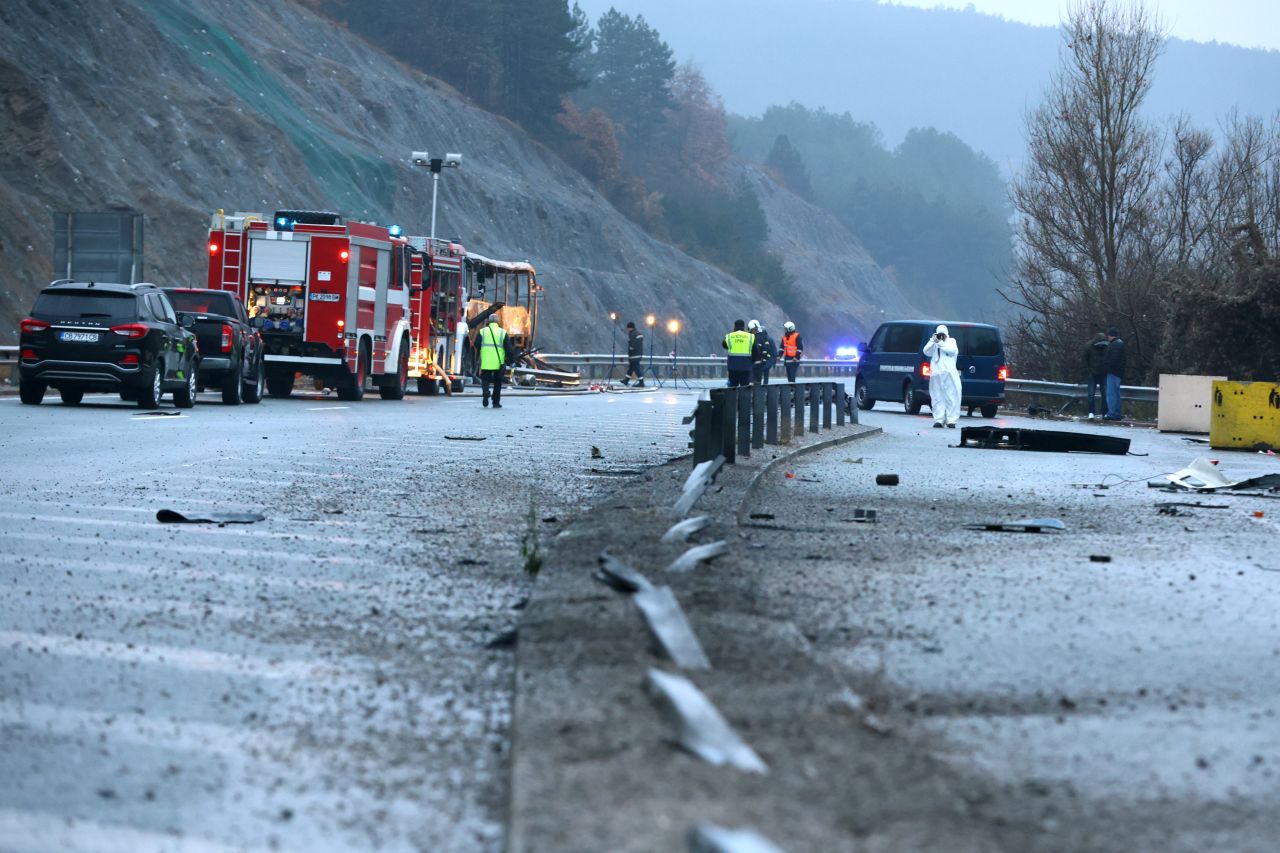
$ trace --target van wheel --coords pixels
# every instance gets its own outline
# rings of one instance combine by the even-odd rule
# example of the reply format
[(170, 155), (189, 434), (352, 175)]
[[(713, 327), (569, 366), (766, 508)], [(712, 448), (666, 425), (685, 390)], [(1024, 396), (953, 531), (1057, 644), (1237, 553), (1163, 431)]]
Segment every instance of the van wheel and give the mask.
[(985, 404), (980, 407), (980, 411), (983, 418), (991, 419), (996, 417), (998, 412), (998, 404)]
[(906, 383), (904, 387), (902, 399), (904, 410), (907, 414), (914, 415), (918, 415), (923, 405), (922, 399), (910, 383)]
[(855, 386), (855, 397), (858, 408), (865, 411), (869, 411), (874, 407), (876, 400), (870, 396), (864, 380), (858, 379)]
[(62, 403), (69, 405), (77, 405), (81, 403), (84, 395), (83, 389), (58, 389)]

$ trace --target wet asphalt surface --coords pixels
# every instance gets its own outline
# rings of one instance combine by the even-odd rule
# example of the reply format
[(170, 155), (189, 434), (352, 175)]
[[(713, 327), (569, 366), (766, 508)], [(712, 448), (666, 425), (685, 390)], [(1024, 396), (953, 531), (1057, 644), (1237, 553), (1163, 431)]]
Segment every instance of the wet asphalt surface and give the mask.
[[(486, 645), (515, 626), (531, 584), (519, 548), (530, 526), (545, 540), (621, 478), (684, 452), (692, 396), (659, 392), (571, 397), (507, 397), (502, 412), (481, 409), (476, 395), (352, 403), (314, 394), (227, 409), (208, 396), (179, 416), (149, 415), (107, 396), (64, 407), (52, 393), (38, 409), (0, 398), (0, 448), (7, 470), (0, 521), (0, 850), (493, 850), (503, 845), (513, 664), (510, 649)], [(162, 525), (154, 516), (161, 509), (261, 511), (268, 519), (249, 525)]]
[[(958, 448), (959, 430), (932, 430), (930, 420), (881, 406), (861, 418), (885, 433), (801, 459), (764, 485), (749, 508), (778, 530), (746, 529), (753, 560), (775, 567), (760, 574), (759, 596), (773, 616), (794, 622), (819, 657), (834, 665), (893, 732), (885, 747), (931, 754), (973, 782), (964, 794), (971, 812), (994, 826), (1019, 827), (1020, 850), (1275, 850), (1280, 823), (1280, 586), (1280, 500), (1221, 495), (1170, 494), (1148, 488), (1147, 482), (1205, 455), (1235, 478), (1280, 472), (1278, 459), (1249, 452), (1214, 451), (1153, 430), (1008, 418), (997, 422), (1029, 428), (1083, 430), (1132, 438), (1133, 457)], [(1060, 533), (1007, 533), (964, 529), (965, 524), (1048, 517), (1066, 524)], [(1226, 508), (1179, 507), (1159, 512), (1164, 502), (1200, 502)], [(857, 508), (877, 510), (877, 524), (854, 522)], [(899, 486), (875, 486), (879, 473), (899, 474)], [(963, 417), (960, 426), (992, 423)]]

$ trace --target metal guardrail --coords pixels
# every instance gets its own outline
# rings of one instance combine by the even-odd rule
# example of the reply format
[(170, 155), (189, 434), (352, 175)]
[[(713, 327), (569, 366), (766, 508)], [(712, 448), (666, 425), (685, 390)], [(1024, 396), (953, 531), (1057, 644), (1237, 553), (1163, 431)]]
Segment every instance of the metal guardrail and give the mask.
[(0, 374), (4, 377), (2, 381), (9, 384), (16, 384), (17, 374), (17, 367), (19, 350), (19, 346), (0, 346)]
[[(695, 379), (723, 378), (727, 376), (725, 356), (680, 356), (676, 358), (654, 354), (651, 360), (647, 354), (641, 360), (641, 368), (645, 376), (653, 375), (660, 379), (676, 378)], [(628, 360), (625, 354), (567, 353), (555, 354), (539, 353), (539, 358), (558, 367), (578, 369), (583, 380), (621, 378), (626, 374)], [(854, 376), (857, 368), (857, 362), (816, 359), (800, 359), (799, 377)], [(783, 363), (780, 358), (770, 377), (786, 376)]]
[[(1016, 379), (1005, 380), (1005, 392), (1036, 394), (1069, 398), (1067, 405), (1078, 400), (1084, 400), (1087, 396), (1087, 386), (1082, 384), (1059, 383), (1036, 380)], [(1125, 386), (1121, 385), (1121, 399), (1129, 401), (1159, 403), (1159, 388), (1144, 386)]]
[(723, 456), (727, 463), (734, 463), (738, 456), (749, 457), (753, 449), (760, 449), (767, 445), (785, 445), (806, 431), (815, 434), (822, 430), (838, 426), (858, 422), (856, 408), (851, 406), (842, 382), (806, 382), (709, 389), (707, 399), (698, 400), (695, 412), (683, 421), (695, 424), (690, 433), (695, 465)]

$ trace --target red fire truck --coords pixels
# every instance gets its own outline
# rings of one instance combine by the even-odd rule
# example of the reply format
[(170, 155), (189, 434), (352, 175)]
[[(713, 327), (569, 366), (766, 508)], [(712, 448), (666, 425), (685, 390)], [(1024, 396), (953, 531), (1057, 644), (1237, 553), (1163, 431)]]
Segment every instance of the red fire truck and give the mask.
[(409, 356), (409, 377), (417, 379), (417, 389), (419, 394), (436, 394), (442, 386), (455, 392), (463, 387), (462, 355), (468, 332), (465, 313), (467, 303), (464, 270), (466, 252), (458, 243), (439, 239), (433, 241), (424, 237), (409, 237), (409, 243), (417, 250), (412, 260), (412, 329), (414, 344)]
[(273, 396), (289, 396), (298, 372), (313, 377), (319, 386), (334, 388), (342, 400), (360, 400), (370, 378), (384, 399), (400, 399), (405, 395), (414, 344), (411, 327), (415, 268), (421, 285), (422, 256), (394, 228), (346, 220), (336, 213), (281, 209), (268, 220), (259, 214), (216, 212), (210, 226), (208, 288), (234, 292), (246, 303), (252, 324), (263, 332), (268, 392)]

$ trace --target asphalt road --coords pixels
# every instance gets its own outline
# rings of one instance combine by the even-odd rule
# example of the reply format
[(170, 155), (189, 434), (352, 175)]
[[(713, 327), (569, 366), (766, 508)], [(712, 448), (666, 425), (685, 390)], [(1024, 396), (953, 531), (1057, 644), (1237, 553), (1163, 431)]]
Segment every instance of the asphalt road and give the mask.
[[(228, 409), (208, 398), (178, 416), (148, 414), (104, 396), (67, 408), (52, 395), (38, 409), (0, 398), (0, 446), (6, 485), (0, 527), (0, 850), (498, 850), (505, 813), (512, 670), (511, 650), (485, 645), (515, 626), (530, 585), (519, 550), (530, 523), (544, 539), (623, 476), (684, 451), (691, 397), (659, 392), (571, 397), (507, 395), (502, 412), (481, 408), (475, 395), (350, 403), (315, 395)], [(261, 511), (266, 521), (244, 525), (162, 525), (154, 516), (161, 509)]]
[[(1018, 827), (1017, 850), (1275, 850), (1280, 784), (1280, 501), (1246, 497), (1173, 495), (1147, 488), (1147, 480), (1180, 469), (1201, 454), (1219, 460), (1221, 469), (1238, 478), (1280, 472), (1276, 456), (1210, 450), (1152, 430), (1006, 419), (1021, 427), (1084, 430), (1133, 438), (1132, 457), (956, 448), (958, 433), (884, 407), (862, 415), (885, 434), (802, 459), (767, 483), (750, 506), (781, 530), (750, 530), (756, 560), (775, 568), (760, 573), (757, 592), (774, 617), (791, 621), (896, 732), (888, 747), (929, 754), (955, 769), (972, 813), (992, 826)], [(1065, 532), (1037, 534), (967, 530), (965, 524), (1047, 517), (1062, 520)], [(1158, 503), (1197, 501), (1224, 508), (1178, 507), (1162, 515)], [(854, 523), (854, 508), (876, 509), (878, 524)], [(890, 488), (873, 484), (877, 473), (897, 473), (902, 484)], [(961, 426), (989, 422), (962, 417)], [(882, 794), (892, 809), (892, 788)]]

